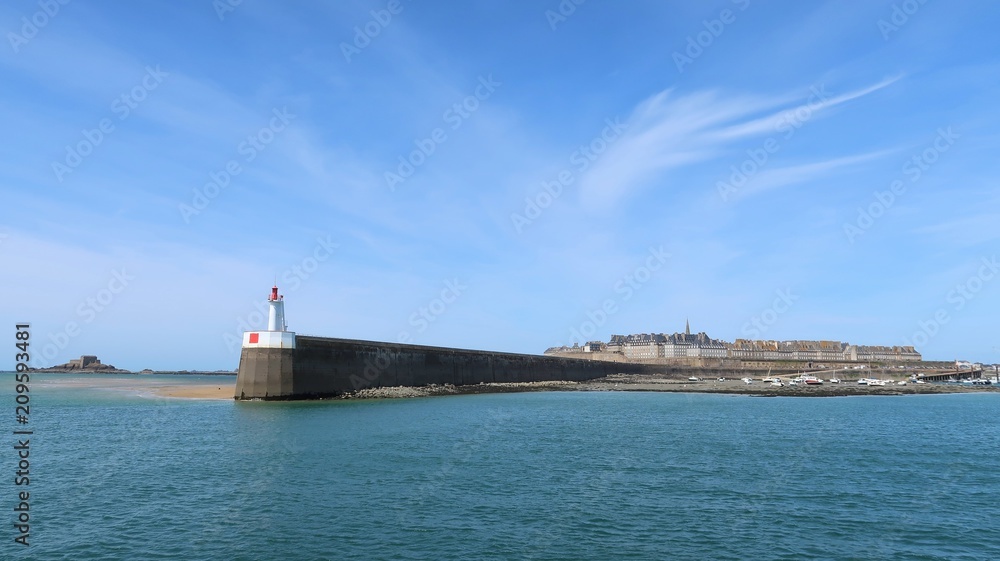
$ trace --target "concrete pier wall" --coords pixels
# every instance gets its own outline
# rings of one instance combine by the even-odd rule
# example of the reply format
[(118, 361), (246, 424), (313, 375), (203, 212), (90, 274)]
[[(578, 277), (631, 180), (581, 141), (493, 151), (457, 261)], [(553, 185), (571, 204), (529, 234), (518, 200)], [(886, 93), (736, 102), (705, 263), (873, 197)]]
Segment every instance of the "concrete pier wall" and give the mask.
[(651, 373), (663, 371), (662, 366), (621, 363), (554, 357), (341, 339), (297, 336), (295, 349), (243, 349), (238, 374), (235, 399), (304, 399), (328, 397), (370, 387), (421, 386), (436, 384), (472, 385), (484, 382), (579, 381), (593, 379), (616, 373)]
[(242, 348), (235, 392), (236, 399), (248, 399), (256, 396), (263, 397), (289, 395), (293, 394), (293, 373), (294, 349), (270, 348)]

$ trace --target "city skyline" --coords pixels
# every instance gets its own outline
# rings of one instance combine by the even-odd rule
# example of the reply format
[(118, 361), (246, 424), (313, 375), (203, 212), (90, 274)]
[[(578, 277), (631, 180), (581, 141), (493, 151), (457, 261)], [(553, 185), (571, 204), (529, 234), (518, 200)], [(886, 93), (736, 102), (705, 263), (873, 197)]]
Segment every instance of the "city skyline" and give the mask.
[[(583, 343), (546, 348), (545, 354), (556, 354), (569, 352), (586, 353), (605, 352), (619, 354), (628, 359), (685, 358), (729, 358), (759, 360), (857, 361), (921, 361), (923, 356), (913, 346), (847, 342), (824, 339), (811, 340), (793, 339), (784, 340), (737, 338), (731, 341), (713, 338), (705, 331), (691, 332), (690, 321), (686, 318), (684, 331), (665, 332), (631, 333), (627, 335), (614, 334), (605, 342), (597, 339)], [(955, 358), (956, 363), (963, 359)]]

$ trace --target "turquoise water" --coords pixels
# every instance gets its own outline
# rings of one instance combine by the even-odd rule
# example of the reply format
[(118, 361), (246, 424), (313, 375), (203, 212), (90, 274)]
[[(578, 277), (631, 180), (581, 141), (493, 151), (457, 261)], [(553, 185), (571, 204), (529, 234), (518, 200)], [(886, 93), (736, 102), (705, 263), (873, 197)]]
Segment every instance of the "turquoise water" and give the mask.
[[(0, 558), (49, 560), (262, 559), (534, 560), (683, 559), (1000, 559), (997, 465), (1000, 458), (999, 394), (808, 399), (653, 393), (536, 393), (330, 403), (242, 403), (158, 398), (122, 390), (63, 387), (40, 380), (32, 385), (31, 547), (14, 544), (11, 524), (4, 525)], [(13, 435), (0, 447), (0, 504), (13, 522)], [(0, 379), (0, 426), (8, 436), (14, 427), (13, 379), (6, 373)]]

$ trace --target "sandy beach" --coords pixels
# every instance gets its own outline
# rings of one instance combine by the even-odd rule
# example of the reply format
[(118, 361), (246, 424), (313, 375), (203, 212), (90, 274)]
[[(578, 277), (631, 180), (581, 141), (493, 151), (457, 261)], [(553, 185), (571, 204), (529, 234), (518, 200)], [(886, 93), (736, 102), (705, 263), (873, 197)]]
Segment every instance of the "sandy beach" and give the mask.
[(221, 400), (219, 399), (234, 400), (235, 383), (215, 385), (205, 385), (201, 384), (193, 385), (173, 385), (158, 387), (154, 388), (154, 393), (159, 396), (164, 397)]
[(190, 377), (181, 375), (161, 376), (128, 375), (106, 374), (82, 376), (76, 375), (63, 375), (55, 374), (34, 382), (42, 386), (91, 388), (137, 394), (142, 396), (217, 400), (222, 399), (233, 400), (235, 391), (235, 376), (206, 376)]

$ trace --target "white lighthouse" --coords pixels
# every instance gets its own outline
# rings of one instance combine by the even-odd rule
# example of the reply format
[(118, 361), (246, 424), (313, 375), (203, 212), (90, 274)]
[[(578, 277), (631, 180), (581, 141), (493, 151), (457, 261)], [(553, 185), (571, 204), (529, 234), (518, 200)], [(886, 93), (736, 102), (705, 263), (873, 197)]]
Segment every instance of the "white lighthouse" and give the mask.
[(273, 286), (268, 299), (269, 312), (267, 330), (244, 332), (243, 348), (295, 348), (295, 333), (288, 331), (284, 313), (284, 303), (283, 296), (278, 294), (278, 286)]
[(277, 286), (273, 286), (268, 300), (269, 308), (268, 331), (287, 331), (287, 326), (284, 317), (283, 296), (279, 295)]

